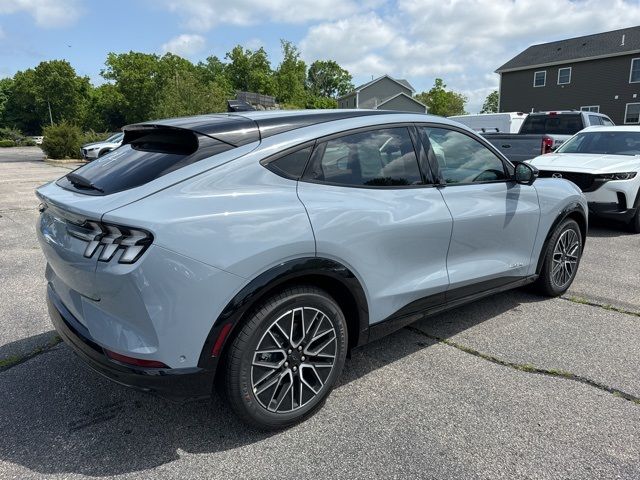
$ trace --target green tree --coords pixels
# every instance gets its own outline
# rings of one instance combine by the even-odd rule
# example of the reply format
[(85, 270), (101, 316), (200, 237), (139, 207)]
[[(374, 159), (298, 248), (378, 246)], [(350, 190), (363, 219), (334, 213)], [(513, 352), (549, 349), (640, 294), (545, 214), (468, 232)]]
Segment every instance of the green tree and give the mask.
[(338, 63), (332, 60), (317, 60), (311, 64), (307, 77), (307, 86), (313, 95), (320, 97), (325, 97), (336, 98), (346, 94), (354, 89), (351, 74), (346, 70), (340, 67)]
[(109, 53), (101, 74), (106, 80), (112, 80), (122, 99), (126, 123), (134, 123), (151, 119), (151, 113), (155, 107), (162, 85), (163, 79), (161, 73), (164, 67), (165, 80), (169, 65), (161, 66), (158, 55), (131, 51), (123, 54)]
[(8, 77), (6, 78), (0, 79), (0, 127), (5, 126), (5, 115), (4, 117), (5, 106), (11, 94), (14, 81), (13, 82), (13, 78)]
[(499, 94), (497, 90), (495, 90), (488, 95), (485, 100), (480, 113), (498, 113), (499, 98)]
[(279, 102), (292, 103), (304, 108), (306, 97), (305, 87), (306, 73), (306, 65), (304, 61), (300, 59), (300, 53), (296, 46), (290, 42), (285, 40), (281, 40), (283, 59), (274, 75), (276, 90), (276, 95)]
[(262, 47), (255, 51), (248, 50), (239, 45), (226, 54), (226, 59), (230, 61), (226, 66), (226, 70), (233, 89), (237, 90), (254, 92), (269, 95), (275, 95), (275, 87), (273, 75), (267, 53)]
[(91, 90), (87, 104), (82, 125), (85, 129), (90, 129), (98, 132), (113, 131), (118, 130), (127, 123), (126, 119), (125, 100), (115, 84), (106, 83)]
[(199, 62), (196, 67), (199, 74), (204, 82), (215, 82), (219, 85), (224, 87), (230, 94), (233, 90), (227, 71), (227, 65), (216, 56), (210, 56), (203, 62)]
[(433, 87), (427, 92), (423, 92), (414, 96), (416, 99), (428, 107), (428, 113), (435, 115), (446, 116), (459, 115), (466, 114), (464, 109), (467, 98), (462, 94), (452, 91), (448, 91), (442, 79), (436, 78)]
[(194, 74), (184, 74), (175, 76), (174, 81), (167, 82), (162, 89), (157, 105), (153, 112), (154, 118), (162, 118), (220, 112), (226, 111), (226, 100), (231, 97), (224, 86), (212, 81), (204, 83)]

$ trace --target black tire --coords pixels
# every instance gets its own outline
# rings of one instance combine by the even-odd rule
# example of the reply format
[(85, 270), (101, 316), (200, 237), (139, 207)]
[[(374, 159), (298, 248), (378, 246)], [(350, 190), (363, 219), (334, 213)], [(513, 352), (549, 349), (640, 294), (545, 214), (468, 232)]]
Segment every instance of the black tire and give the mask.
[[(540, 275), (535, 285), (539, 292), (547, 296), (556, 297), (565, 293), (572, 283), (575, 278), (579, 265), (582, 254), (583, 240), (580, 229), (576, 221), (571, 219), (566, 219), (556, 228), (549, 241), (547, 248), (545, 252)], [(558, 249), (562, 250), (562, 245), (558, 242), (569, 237), (577, 240), (577, 250), (569, 253), (575, 254), (576, 258), (575, 264), (571, 265), (570, 260), (574, 255), (569, 256), (562, 253), (558, 253)], [(556, 262), (554, 271), (554, 255)], [(567, 269), (563, 273), (558, 270)], [(570, 274), (567, 270), (571, 269)]]
[[(250, 314), (232, 343), (226, 355), (223, 385), (226, 400), (233, 411), (248, 425), (261, 430), (273, 430), (285, 428), (301, 421), (314, 414), (321, 407), (333, 388), (342, 371), (347, 353), (348, 336), (345, 318), (338, 304), (324, 290), (311, 286), (290, 287), (268, 299)], [(305, 359), (305, 352), (312, 352), (333, 337), (336, 339), (316, 355), (312, 353)], [(263, 391), (271, 381), (278, 382), (275, 386)], [(260, 353), (270, 348), (276, 353)], [(262, 366), (262, 362), (273, 366)], [(301, 337), (298, 347), (294, 346)], [(266, 375), (267, 380), (259, 382)], [(289, 338), (283, 335), (286, 330)], [(309, 341), (312, 336), (317, 340)], [(283, 365), (274, 367), (279, 362)]]
[(106, 149), (101, 151), (100, 151), (97, 158), (99, 158), (110, 152), (112, 150)]

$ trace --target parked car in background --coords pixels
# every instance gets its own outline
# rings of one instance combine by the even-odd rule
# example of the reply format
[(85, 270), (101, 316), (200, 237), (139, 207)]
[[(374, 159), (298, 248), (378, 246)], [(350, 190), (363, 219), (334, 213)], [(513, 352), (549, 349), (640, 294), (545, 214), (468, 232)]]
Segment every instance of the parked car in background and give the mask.
[(465, 125), (477, 132), (482, 133), (490, 132), (491, 133), (515, 133), (519, 132), (521, 126), (528, 114), (521, 112), (504, 112), (502, 113), (492, 113), (468, 115), (462, 115), (447, 117), (451, 120), (456, 121)]
[(42, 145), (44, 137), (42, 136), (32, 136), (31, 138), (35, 143), (37, 145)]
[(514, 166), (472, 130), (437, 116), (362, 109), (358, 110), (272, 111), (209, 115), (150, 122), (124, 127), (124, 145), (108, 156), (91, 162), (36, 190), (41, 202), (38, 237), (46, 258), (49, 312), (59, 335), (93, 368), (117, 382), (176, 399), (207, 397), (217, 385), (234, 411), (247, 423), (265, 429), (283, 428), (308, 417), (321, 407), (339, 378), (349, 350), (386, 335), (418, 319), (485, 296), (535, 282), (543, 295), (558, 296), (566, 291), (576, 275), (587, 230), (587, 203), (577, 186), (563, 180), (537, 179), (536, 168), (524, 162)]
[(81, 147), (81, 154), (82, 158), (88, 161), (94, 160), (119, 147), (122, 143), (124, 135), (121, 131), (111, 136), (104, 141), (100, 142), (95, 142), (86, 144)]
[(485, 138), (496, 147), (511, 161), (518, 162), (530, 159), (542, 154), (550, 153), (558, 147), (566, 140), (579, 131), (589, 126), (611, 126), (615, 124), (605, 115), (600, 113), (575, 111), (556, 111), (551, 112), (536, 112), (528, 114), (517, 134), (488, 133), (484, 134)]
[(640, 126), (615, 126), (611, 127), (588, 127), (564, 143), (555, 153), (538, 157), (529, 162), (539, 168), (541, 177), (563, 178), (572, 181), (583, 191), (588, 201), (590, 213), (596, 216), (628, 222), (633, 231), (640, 233)]

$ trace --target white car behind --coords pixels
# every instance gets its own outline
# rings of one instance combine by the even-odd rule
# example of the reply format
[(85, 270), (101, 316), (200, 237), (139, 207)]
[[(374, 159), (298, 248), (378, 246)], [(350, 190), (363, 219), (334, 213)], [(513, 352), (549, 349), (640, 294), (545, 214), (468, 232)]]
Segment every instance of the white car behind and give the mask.
[(586, 128), (569, 139), (554, 153), (539, 156), (529, 161), (540, 170), (540, 177), (564, 178), (571, 181), (581, 188), (589, 203), (590, 215), (623, 221), (629, 224), (633, 231), (640, 234), (640, 126), (621, 126), (599, 127), (595, 126)]
[(124, 134), (121, 132), (113, 135), (102, 142), (97, 142), (86, 144), (81, 147), (81, 152), (82, 158), (88, 161), (92, 161), (117, 148), (122, 144)]

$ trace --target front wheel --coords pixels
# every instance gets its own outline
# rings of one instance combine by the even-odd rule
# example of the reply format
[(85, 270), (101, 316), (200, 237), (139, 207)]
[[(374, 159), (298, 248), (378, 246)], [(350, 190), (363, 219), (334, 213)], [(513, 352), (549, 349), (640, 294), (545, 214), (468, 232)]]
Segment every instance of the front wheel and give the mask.
[(572, 283), (576, 275), (582, 254), (583, 239), (580, 229), (576, 221), (571, 219), (565, 219), (557, 228), (551, 237), (544, 257), (540, 276), (537, 281), (537, 287), (543, 294), (554, 297), (564, 294)]
[(230, 406), (244, 422), (259, 429), (270, 430), (284, 428), (307, 418), (320, 408), (331, 391), (342, 370), (345, 361), (347, 348), (347, 331), (345, 318), (337, 303), (324, 291), (314, 287), (301, 286), (288, 289), (266, 301), (251, 315), (234, 340), (227, 355), (225, 378), (226, 398)]

